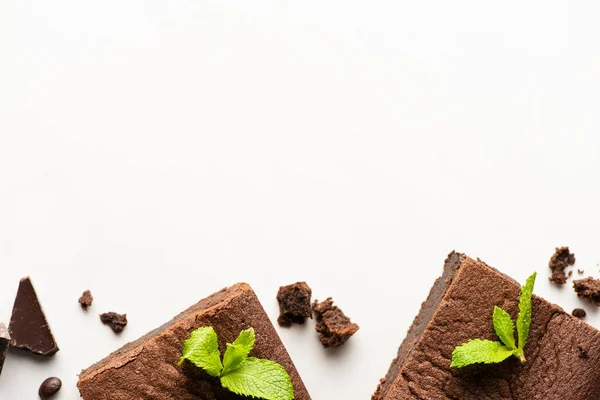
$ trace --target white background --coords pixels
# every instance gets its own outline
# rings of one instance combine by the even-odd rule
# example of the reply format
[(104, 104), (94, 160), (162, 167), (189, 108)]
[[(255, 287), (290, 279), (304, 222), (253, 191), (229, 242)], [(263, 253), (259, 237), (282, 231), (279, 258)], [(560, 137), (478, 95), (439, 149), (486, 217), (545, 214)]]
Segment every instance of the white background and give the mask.
[[(18, 352), (10, 352), (0, 382), (0, 399), (35, 399), (39, 383), (48, 376), (61, 376), (65, 386), (57, 400), (77, 399), (76, 373), (118, 347), (157, 326), (210, 293), (241, 280), (252, 284), (273, 321), (277, 315), (276, 292), (279, 285), (306, 279), (319, 300), (330, 295), (362, 329), (342, 350), (326, 351), (320, 347), (311, 321), (305, 328), (278, 329), (314, 400), (370, 398), (450, 250), (456, 249), (481, 258), (521, 281), (534, 270), (540, 271), (536, 292), (568, 309), (581, 304), (569, 286), (557, 289), (547, 281), (547, 263), (555, 245), (570, 245), (586, 274), (598, 272), (600, 104), (599, 6), (596, 2), (366, 1), (54, 0), (4, 0), (0, 5), (0, 320), (8, 321), (19, 278), (30, 273), (62, 351), (47, 363)], [(111, 310), (127, 313), (131, 323), (119, 338), (99, 322), (97, 313)], [(97, 299), (87, 316), (78, 307), (77, 298), (89, 287)], [(600, 327), (600, 315), (587, 305), (590, 323)]]

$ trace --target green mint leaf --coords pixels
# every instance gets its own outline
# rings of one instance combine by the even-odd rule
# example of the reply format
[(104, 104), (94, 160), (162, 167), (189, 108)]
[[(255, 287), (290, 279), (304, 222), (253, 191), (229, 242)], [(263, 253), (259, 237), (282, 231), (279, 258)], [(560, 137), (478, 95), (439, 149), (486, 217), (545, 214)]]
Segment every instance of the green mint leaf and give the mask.
[(202, 327), (192, 332), (190, 338), (185, 341), (181, 359), (178, 364), (180, 365), (187, 359), (195, 365), (205, 370), (211, 376), (219, 377), (223, 367), (221, 362), (217, 335), (212, 327)]
[(222, 376), (237, 368), (247, 357), (254, 345), (255, 341), (255, 333), (253, 328), (249, 328), (249, 329), (242, 331), (233, 344), (227, 343), (227, 347), (223, 359), (223, 370), (221, 373)]
[(293, 400), (294, 396), (293, 386), (290, 377), (282, 366), (272, 361), (250, 357), (244, 360), (236, 369), (221, 377), (221, 385), (237, 395), (256, 397), (268, 400)]
[(531, 276), (527, 278), (525, 285), (523, 285), (519, 301), (519, 313), (516, 324), (518, 333), (518, 353), (517, 355), (523, 363), (525, 361), (524, 352), (524, 348), (526, 344), (529, 332), (531, 322), (532, 310), (532, 296), (536, 275), (535, 271)]
[(451, 367), (455, 367), (459, 368), (474, 364), (480, 363), (489, 364), (502, 362), (513, 354), (514, 350), (508, 348), (499, 342), (486, 340), (475, 339), (454, 348), (452, 355)]
[(509, 314), (505, 311), (495, 305), (493, 313), (493, 323), (495, 331), (497, 335), (506, 346), (512, 350), (516, 350), (515, 340), (514, 335), (514, 324)]

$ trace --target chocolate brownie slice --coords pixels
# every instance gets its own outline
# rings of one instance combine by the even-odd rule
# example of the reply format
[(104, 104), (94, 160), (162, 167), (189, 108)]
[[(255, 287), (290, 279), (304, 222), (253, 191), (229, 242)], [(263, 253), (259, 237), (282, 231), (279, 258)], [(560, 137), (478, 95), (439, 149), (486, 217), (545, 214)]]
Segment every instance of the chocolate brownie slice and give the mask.
[(443, 274), (435, 283), (400, 347), (396, 358), (372, 398), (378, 400), (496, 399), (500, 400), (551, 399), (587, 400), (600, 398), (600, 331), (573, 317), (560, 308), (534, 295), (531, 328), (525, 351), (527, 362), (522, 364), (514, 356), (496, 365), (477, 365), (460, 369), (450, 368), (451, 354), (455, 347), (473, 338), (498, 340), (492, 324), (493, 307), (498, 306), (509, 312), (514, 320), (518, 313), (519, 284), (507, 276), (481, 262), (454, 252), (447, 257)]
[(184, 342), (193, 330), (203, 326), (212, 326), (218, 335), (221, 352), (224, 352), (227, 342), (232, 343), (242, 330), (252, 327), (256, 334), (256, 342), (251, 356), (269, 359), (282, 365), (289, 374), (293, 384), (296, 400), (311, 400), (309, 395), (294, 365), (258, 299), (250, 286), (244, 283), (240, 283), (228, 288), (224, 289), (202, 300), (167, 323), (137, 340), (124, 346), (103, 360), (85, 370), (80, 374), (78, 387), (83, 400), (135, 400), (147, 399), (176, 400), (243, 400), (248, 398), (236, 395), (222, 388), (218, 380), (209, 376), (201, 370), (188, 363), (178, 366)]

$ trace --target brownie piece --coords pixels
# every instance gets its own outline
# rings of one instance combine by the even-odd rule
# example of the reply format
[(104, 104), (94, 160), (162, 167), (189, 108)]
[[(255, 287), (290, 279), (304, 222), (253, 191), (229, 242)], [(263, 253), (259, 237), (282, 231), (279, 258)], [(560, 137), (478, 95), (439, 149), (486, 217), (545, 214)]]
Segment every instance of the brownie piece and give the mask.
[(9, 326), (9, 331), (11, 338), (11, 346), (32, 352), (32, 353), (44, 356), (52, 356), (59, 350), (48, 323), (32, 283), (30, 277), (26, 277), (21, 279), (14, 304), (11, 319)]
[(8, 330), (4, 324), (0, 322), (0, 375), (2, 370), (6, 357), (8, 349), (10, 345), (10, 336)]
[(565, 284), (567, 280), (567, 276), (565, 273), (565, 268), (568, 266), (572, 266), (575, 262), (575, 255), (570, 252), (569, 247), (564, 246), (555, 249), (555, 252), (552, 256), (549, 262), (549, 266), (552, 271), (552, 274), (549, 280), (556, 283), (561, 284)]
[(585, 318), (587, 314), (585, 310), (580, 308), (576, 308), (572, 311), (572, 315), (577, 318), (581, 319)]
[(93, 301), (93, 297), (90, 291), (91, 290), (85, 290), (81, 296), (78, 301), (82, 309), (85, 311), (92, 305)]
[(514, 356), (496, 365), (477, 365), (458, 369), (450, 367), (452, 352), (456, 346), (475, 338), (497, 340), (492, 321), (493, 306), (500, 306), (516, 320), (521, 286), (514, 280), (481, 262), (453, 252), (447, 258), (442, 276), (435, 283), (400, 347), (396, 358), (373, 396), (372, 400), (429, 400), (448, 399), (473, 400), (478, 399), (501, 400), (558, 399), (581, 400), (597, 399), (600, 392), (600, 332), (570, 315), (560, 308), (534, 295), (532, 301), (532, 321), (525, 353), (528, 362), (522, 364)]
[(315, 313), (317, 322), (316, 329), (319, 334), (319, 338), (324, 347), (329, 348), (339, 347), (349, 340), (351, 336), (355, 334), (359, 330), (359, 326), (351, 321), (338, 307), (333, 305), (333, 299), (330, 297), (320, 303), (316, 299), (313, 305), (313, 309)]
[(102, 323), (109, 326), (115, 333), (121, 333), (124, 329), (128, 323), (126, 314), (120, 314), (113, 312), (106, 313), (100, 314), (100, 318)]
[(280, 315), (278, 318), (278, 322), (280, 326), (289, 327), (294, 323), (303, 324), (306, 318), (312, 318), (311, 300), (312, 292), (311, 288), (304, 282), (296, 282), (298, 283), (280, 287), (277, 295), (280, 311)]
[(573, 281), (573, 285), (574, 289), (578, 296), (600, 307), (600, 279), (595, 279), (591, 277), (587, 278)]
[(240, 283), (216, 293), (201, 301), (162, 326), (118, 350), (103, 360), (85, 370), (80, 374), (78, 387), (83, 400), (137, 400), (141, 399), (204, 400), (245, 400), (249, 398), (236, 395), (222, 388), (217, 379), (209, 376), (200, 369), (188, 363), (178, 366), (184, 342), (195, 329), (204, 326), (212, 326), (218, 335), (220, 351), (224, 352), (227, 342), (232, 343), (242, 330), (252, 327), (256, 333), (256, 344), (250, 356), (269, 359), (279, 363), (286, 369), (293, 383), (296, 400), (311, 400), (309, 395), (295, 367), (279, 337), (255, 294), (248, 284)]

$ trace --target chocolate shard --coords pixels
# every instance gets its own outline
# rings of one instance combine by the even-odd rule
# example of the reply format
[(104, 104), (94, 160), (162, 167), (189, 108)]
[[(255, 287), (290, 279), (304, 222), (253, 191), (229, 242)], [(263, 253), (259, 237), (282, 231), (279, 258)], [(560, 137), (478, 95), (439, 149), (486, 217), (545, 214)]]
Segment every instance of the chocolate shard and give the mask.
[(450, 368), (452, 353), (455, 347), (473, 338), (498, 340), (492, 321), (493, 306), (500, 306), (516, 320), (521, 287), (516, 281), (483, 263), (453, 251), (447, 258), (442, 276), (436, 281), (402, 343), (386, 377), (382, 380), (371, 400), (401, 400), (416, 399), (439, 400), (451, 399), (470, 400), (518, 400), (547, 399), (590, 400), (599, 398), (600, 382), (600, 331), (568, 314), (561, 308), (542, 299), (534, 294), (532, 300), (532, 316), (529, 334), (525, 349), (526, 363), (521, 363), (514, 357), (494, 365), (475, 365), (463, 368)]
[(26, 277), (21, 279), (13, 308), (11, 319), (9, 326), (9, 331), (11, 338), (11, 346), (17, 348), (29, 351), (42, 356), (53, 356), (59, 349), (53, 335), (32, 283), (30, 277)]
[(126, 345), (98, 363), (81, 372), (77, 386), (83, 400), (148, 400), (152, 399), (181, 400), (248, 400), (249, 398), (232, 393), (223, 388), (218, 379), (210, 376), (200, 369), (187, 362), (178, 367), (184, 342), (193, 330), (205, 326), (212, 326), (218, 335), (219, 345), (222, 355), (226, 347), (226, 343), (232, 343), (242, 330), (252, 327), (256, 333), (256, 342), (250, 356), (276, 361), (284, 367), (291, 379), (294, 388), (295, 400), (311, 400), (309, 395), (288, 353), (254, 292), (248, 284), (240, 283), (209, 296), (165, 324), (135, 341)]
[(10, 335), (5, 325), (6, 324), (0, 323), (0, 374), (1, 374), (4, 363), (6, 356), (10, 343)]

